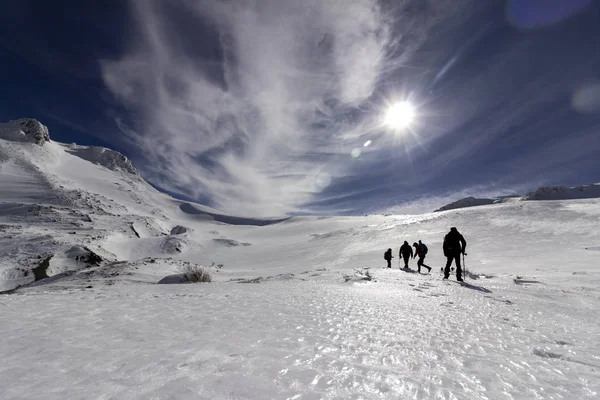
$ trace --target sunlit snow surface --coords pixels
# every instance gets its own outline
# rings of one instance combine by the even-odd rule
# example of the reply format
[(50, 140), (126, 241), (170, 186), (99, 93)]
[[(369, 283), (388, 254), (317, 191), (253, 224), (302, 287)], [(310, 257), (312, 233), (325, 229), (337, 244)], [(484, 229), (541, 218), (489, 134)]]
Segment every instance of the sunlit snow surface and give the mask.
[[(52, 277), (0, 297), (0, 399), (561, 399), (598, 398), (600, 389), (600, 200), (522, 201), (417, 216), (305, 217), (263, 226), (228, 225), (197, 213), (186, 213), (179, 202), (155, 191), (136, 175), (90, 163), (55, 142), (40, 146), (0, 141), (0, 281), (4, 289), (32, 282), (32, 275), (24, 276), (21, 271), (38, 262), (38, 255), (54, 254), (49, 271)], [(441, 279), (443, 235), (456, 225), (468, 241), (467, 267), (479, 277), (463, 285)], [(426, 262), (434, 268), (429, 276), (398, 270), (397, 252), (402, 242), (420, 239), (430, 246)], [(155, 285), (162, 277), (179, 272), (186, 261), (209, 266), (215, 281), (209, 284)], [(101, 266), (89, 267), (73, 260), (73, 246), (86, 246), (106, 259)], [(394, 270), (384, 269), (383, 252), (390, 246), (394, 251)], [(369, 269), (375, 280), (362, 282), (354, 271)]]
[(3, 297), (0, 380), (5, 398), (119, 398), (285, 399), (290, 398), (469, 398), (473, 399), (528, 398), (596, 398), (599, 388), (598, 297), (584, 290), (562, 289), (558, 282), (518, 286), (505, 279), (493, 279), (463, 287), (454, 282), (442, 282), (438, 277), (379, 270), (377, 283), (339, 284), (334, 278), (317, 281), (308, 273), (305, 280), (251, 284), (226, 283), (206, 285), (127, 285), (86, 289), (41, 290)]

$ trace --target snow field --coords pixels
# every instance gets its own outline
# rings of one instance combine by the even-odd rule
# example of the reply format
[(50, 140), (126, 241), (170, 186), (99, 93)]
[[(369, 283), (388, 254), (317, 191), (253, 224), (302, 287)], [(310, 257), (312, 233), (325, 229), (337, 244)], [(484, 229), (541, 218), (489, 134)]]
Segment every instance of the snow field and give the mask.
[(596, 398), (599, 389), (598, 320), (588, 316), (597, 314), (598, 298), (583, 306), (577, 295), (552, 291), (540, 293), (535, 284), (517, 285), (497, 279), (473, 281), (464, 287), (455, 282), (444, 282), (434, 277), (380, 269), (375, 271), (377, 282), (341, 284), (335, 273), (323, 272), (325, 280), (271, 282), (258, 284), (160, 285), (138, 285), (69, 290), (38, 290), (3, 297), (1, 335), (10, 346), (3, 347), (0, 380), (6, 399), (29, 398), (33, 399), (88, 398), (120, 399), (157, 398), (246, 399), (386, 399), (390, 398), (445, 399), (507, 399)]

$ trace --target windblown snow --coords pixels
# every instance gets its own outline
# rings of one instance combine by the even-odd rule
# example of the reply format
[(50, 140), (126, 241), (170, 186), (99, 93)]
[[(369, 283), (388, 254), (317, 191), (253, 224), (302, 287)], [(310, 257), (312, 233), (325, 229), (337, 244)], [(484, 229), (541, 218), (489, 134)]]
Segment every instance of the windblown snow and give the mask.
[[(2, 399), (454, 399), (597, 399), (600, 391), (600, 199), (588, 199), (509, 202), (415, 216), (315, 217), (263, 220), (226, 215), (200, 205), (178, 201), (155, 190), (140, 177), (125, 156), (107, 149), (62, 144), (51, 141), (44, 126), (35, 120), (20, 120), (0, 125), (0, 290), (6, 290), (0, 298), (0, 391)], [(443, 236), (455, 225), (467, 239), (467, 284), (441, 280), (440, 268), (446, 263), (441, 250)], [(398, 249), (403, 242), (420, 240), (430, 246), (426, 263), (434, 268), (430, 275), (399, 270)], [(202, 265), (213, 277), (212, 283), (157, 285), (163, 278), (177, 276)], [(390, 246), (394, 251), (394, 269), (384, 268), (383, 252)]]

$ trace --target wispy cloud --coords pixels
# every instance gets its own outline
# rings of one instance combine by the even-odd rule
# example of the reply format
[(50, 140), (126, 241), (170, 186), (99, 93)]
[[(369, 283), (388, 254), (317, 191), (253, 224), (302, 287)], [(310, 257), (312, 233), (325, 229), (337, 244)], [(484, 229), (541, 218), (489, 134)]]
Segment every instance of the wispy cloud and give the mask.
[[(563, 98), (596, 73), (590, 55), (598, 40), (578, 33), (565, 36), (560, 29), (532, 35), (515, 30), (505, 19), (504, 9), (474, 0), (404, 1), (352, 0), (305, 0), (183, 1), (130, 0), (136, 27), (128, 52), (120, 59), (102, 61), (103, 82), (130, 111), (116, 120), (125, 137), (137, 150), (139, 169), (149, 181), (171, 192), (194, 198), (230, 213), (259, 216), (301, 212), (323, 212), (354, 213), (384, 209), (406, 201), (406, 208), (426, 210), (409, 202), (417, 196), (428, 196), (433, 207), (465, 193), (500, 192), (539, 181), (580, 157), (591, 159), (598, 146), (591, 135), (597, 123), (589, 116), (578, 118)], [(408, 96), (419, 106), (417, 123), (402, 135), (388, 135), (380, 127), (383, 109), (388, 101)], [(489, 182), (504, 182), (490, 190)], [(564, 60), (555, 60), (558, 51)]]
[[(306, 1), (284, 0), (235, 2), (187, 1), (177, 12), (216, 32), (218, 56), (209, 70), (204, 56), (198, 54), (215, 45), (202, 36), (191, 38), (171, 29), (176, 23), (177, 13), (167, 10), (162, 2), (140, 0), (132, 3), (139, 29), (130, 52), (121, 59), (102, 62), (103, 77), (107, 87), (133, 111), (136, 118), (128, 123), (126, 131), (129, 139), (140, 148), (145, 159), (141, 169), (150, 180), (170, 191), (197, 198), (210, 198), (214, 206), (237, 213), (261, 215), (294, 212), (297, 206), (307, 202), (328, 183), (327, 177), (341, 167), (335, 163), (340, 154), (348, 155), (361, 135), (355, 133), (369, 126), (373, 121), (362, 119), (351, 126), (340, 117), (340, 111), (357, 108), (372, 96), (385, 62), (390, 41), (390, 25), (376, 0), (318, 0)], [(217, 62), (217, 75), (210, 76)]]

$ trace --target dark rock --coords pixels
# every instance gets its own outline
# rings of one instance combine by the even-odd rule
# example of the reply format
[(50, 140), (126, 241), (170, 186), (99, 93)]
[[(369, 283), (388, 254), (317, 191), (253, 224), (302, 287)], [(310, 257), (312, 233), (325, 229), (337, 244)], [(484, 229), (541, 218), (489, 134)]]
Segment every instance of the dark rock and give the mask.
[(49, 277), (46, 272), (49, 266), (50, 261), (54, 255), (50, 255), (41, 261), (40, 262), (37, 267), (33, 269), (34, 277), (35, 277), (35, 281), (38, 281)]
[(103, 261), (102, 257), (101, 257), (86, 247), (83, 248), (88, 252), (88, 256), (82, 256), (81, 255), (80, 260), (92, 266), (96, 266), (101, 264), (100, 263)]
[(157, 283), (159, 284), (182, 284), (189, 283), (189, 281), (185, 274), (173, 274), (175, 275), (170, 275), (163, 278)]

